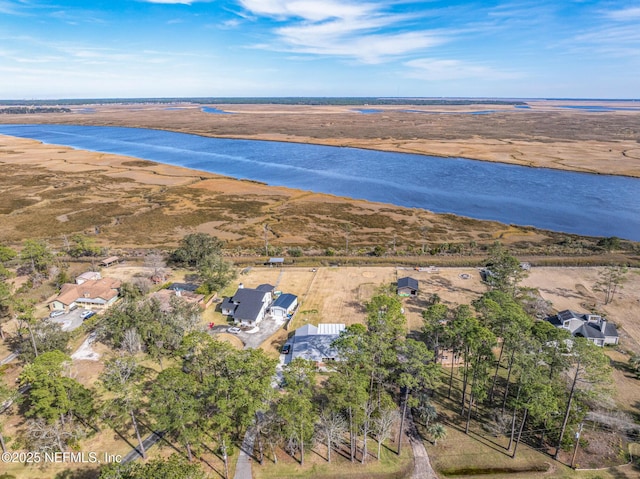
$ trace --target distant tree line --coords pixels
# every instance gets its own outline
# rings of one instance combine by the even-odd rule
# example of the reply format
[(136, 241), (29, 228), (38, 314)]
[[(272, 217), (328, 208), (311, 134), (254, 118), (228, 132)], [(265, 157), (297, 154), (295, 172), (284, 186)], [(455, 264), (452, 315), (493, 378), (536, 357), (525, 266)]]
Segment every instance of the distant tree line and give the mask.
[(130, 98), (124, 99), (120, 98), (100, 99), (68, 99), (21, 101), (12, 101), (8, 100), (0, 101), (0, 105), (25, 105), (32, 106), (65, 104), (65, 105), (108, 104), (157, 104), (180, 103), (205, 104), (269, 104), (292, 105), (352, 105), (356, 106), (373, 105), (449, 105), (457, 106), (474, 105), (526, 105), (525, 101), (511, 100), (487, 99), (480, 100), (476, 99), (419, 98), (403, 98), (355, 97), (220, 97), (195, 97), (177, 98)]
[(53, 107), (31, 106), (17, 106), (13, 107), (4, 108), (0, 109), (0, 114), (29, 114), (52, 113), (68, 113), (72, 111), (68, 108), (62, 107)]

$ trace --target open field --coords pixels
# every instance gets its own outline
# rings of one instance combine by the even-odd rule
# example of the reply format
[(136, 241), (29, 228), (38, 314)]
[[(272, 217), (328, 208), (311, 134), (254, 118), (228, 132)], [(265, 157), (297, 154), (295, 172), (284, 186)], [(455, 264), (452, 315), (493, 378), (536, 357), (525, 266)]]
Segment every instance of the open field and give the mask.
[[(338, 105), (217, 104), (216, 108), (232, 113), (225, 115), (204, 113), (201, 105), (179, 104), (90, 105), (92, 113), (85, 113), (85, 106), (71, 106), (72, 113), (0, 115), (0, 123), (51, 123), (138, 127), (169, 130), (206, 136), (271, 140), (333, 145), (441, 156), (451, 156), (531, 166), (640, 177), (640, 147), (638, 141), (640, 111), (591, 112), (557, 107), (569, 105), (584, 106), (594, 102), (537, 100), (530, 103), (530, 109), (523, 110), (504, 105), (471, 105), (461, 106), (431, 105), (374, 106), (381, 113), (363, 114), (356, 111), (356, 106)], [(490, 110), (492, 114), (472, 115), (467, 113)], [(598, 102), (602, 106), (616, 106), (616, 102)]]

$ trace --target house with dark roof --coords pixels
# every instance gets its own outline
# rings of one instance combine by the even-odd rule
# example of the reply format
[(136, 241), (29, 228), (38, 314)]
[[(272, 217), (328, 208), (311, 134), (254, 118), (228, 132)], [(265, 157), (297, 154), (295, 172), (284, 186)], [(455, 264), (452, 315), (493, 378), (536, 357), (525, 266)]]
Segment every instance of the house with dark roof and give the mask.
[(300, 358), (313, 361), (319, 366), (323, 366), (329, 362), (340, 360), (337, 349), (333, 346), (333, 342), (337, 339), (345, 328), (345, 324), (320, 324), (316, 326), (308, 324), (295, 331), (293, 337), (286, 343), (290, 345), (290, 353), (285, 356), (285, 363), (287, 364), (296, 358)]
[(272, 301), (272, 295), (270, 291), (265, 291), (257, 289), (244, 288), (241, 284), (233, 296), (224, 300), (221, 305), (221, 310), (222, 314), (227, 315), (233, 318), (234, 322), (242, 324), (246, 326), (254, 326), (263, 320)]
[(409, 277), (398, 278), (397, 285), (397, 294), (401, 296), (416, 296), (419, 289), (419, 285), (417, 280), (413, 278)]
[(611, 322), (599, 315), (587, 313), (580, 313), (570, 310), (564, 310), (555, 315), (544, 319), (556, 327), (568, 330), (574, 337), (583, 337), (599, 346), (603, 346), (609, 344), (618, 344), (619, 340), (619, 336), (616, 326)]
[(288, 315), (292, 314), (298, 304), (298, 300), (297, 296), (289, 293), (284, 293), (279, 296), (272, 304), (270, 308), (270, 312), (274, 319), (285, 319)]

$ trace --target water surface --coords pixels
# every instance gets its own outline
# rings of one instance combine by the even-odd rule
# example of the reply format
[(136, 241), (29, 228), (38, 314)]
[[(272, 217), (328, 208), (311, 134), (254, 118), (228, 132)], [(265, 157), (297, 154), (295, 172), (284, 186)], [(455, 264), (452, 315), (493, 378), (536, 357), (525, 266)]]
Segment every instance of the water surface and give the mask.
[(0, 125), (0, 134), (36, 139), (46, 143), (70, 146), (76, 148), (125, 155), (245, 179), (257, 180), (269, 184), (419, 208), (520, 225), (529, 225), (554, 230), (594, 236), (616, 236), (640, 241), (640, 179), (536, 168), (455, 158), (445, 158), (357, 149), (290, 143), (210, 138), (166, 131), (133, 128), (55, 125)]

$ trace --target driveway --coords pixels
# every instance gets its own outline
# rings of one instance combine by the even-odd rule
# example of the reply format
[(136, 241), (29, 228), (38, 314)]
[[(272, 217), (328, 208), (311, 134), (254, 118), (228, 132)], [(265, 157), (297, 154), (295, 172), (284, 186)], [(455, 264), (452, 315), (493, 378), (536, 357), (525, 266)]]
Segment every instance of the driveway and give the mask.
[(83, 308), (78, 308), (74, 310), (54, 318), (45, 318), (50, 321), (61, 325), (63, 331), (72, 331), (76, 329), (82, 325), (83, 321), (81, 314), (87, 310)]
[[(242, 328), (240, 332), (233, 334), (236, 336), (244, 343), (244, 349), (254, 349), (259, 348), (261, 344), (267, 340), (281, 328), (282, 328), (285, 323), (285, 319), (274, 319), (267, 315), (264, 320), (260, 322), (257, 326), (252, 329), (246, 330)], [(209, 330), (212, 334), (219, 333), (227, 333), (229, 328), (233, 326), (225, 325), (217, 325)]]

